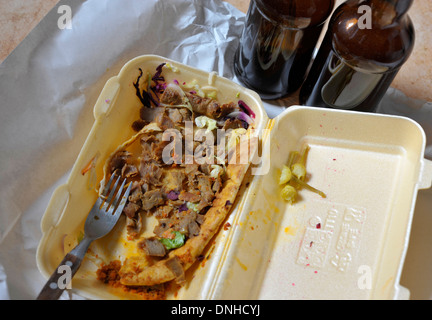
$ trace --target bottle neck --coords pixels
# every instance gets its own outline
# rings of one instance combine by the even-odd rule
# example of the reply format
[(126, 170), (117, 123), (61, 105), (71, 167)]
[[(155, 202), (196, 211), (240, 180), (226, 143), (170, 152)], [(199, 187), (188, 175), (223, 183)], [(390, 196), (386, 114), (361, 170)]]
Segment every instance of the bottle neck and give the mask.
[(330, 15), (334, 7), (335, 0), (251, 0), (256, 4), (260, 11), (264, 12), (266, 16), (275, 21), (296, 28), (304, 28), (319, 25), (324, 23)]
[(413, 0), (388, 0), (384, 2), (387, 2), (392, 6), (394, 7), (396, 12), (397, 16), (401, 16), (405, 14), (409, 9), (411, 6), (413, 2)]
[(413, 2), (413, 0), (370, 0), (366, 2), (368, 2), (372, 11), (373, 17), (380, 20), (384, 19), (385, 20), (394, 20), (399, 18), (407, 13)]

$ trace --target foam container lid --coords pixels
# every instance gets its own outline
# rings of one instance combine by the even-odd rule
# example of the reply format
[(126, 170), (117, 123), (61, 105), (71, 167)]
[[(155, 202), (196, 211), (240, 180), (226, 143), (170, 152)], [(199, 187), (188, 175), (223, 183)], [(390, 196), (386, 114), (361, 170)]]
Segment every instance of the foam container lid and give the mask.
[[(210, 84), (218, 88), (218, 100), (223, 103), (242, 98), (256, 114), (256, 128), (261, 137), (262, 150), (257, 163), (252, 165), (226, 223), (206, 249), (204, 260), (196, 263), (186, 274), (188, 283), (168, 298), (181, 299), (409, 299), (409, 291), (398, 284), (407, 248), (412, 217), (418, 189), (430, 188), (432, 179), (432, 162), (424, 159), (425, 135), (422, 129), (416, 122), (403, 117), (296, 106), (289, 107), (274, 119), (269, 119), (258, 94), (218, 75), (193, 68), (159, 56), (145, 55), (131, 60), (121, 70), (119, 75), (108, 80), (94, 107), (95, 121), (66, 183), (55, 190), (41, 222), (42, 236), (37, 252), (37, 264), (42, 274), (48, 278), (68, 251), (77, 244), (87, 215), (97, 197), (98, 181), (102, 178), (105, 159), (122, 143), (135, 134), (129, 125), (139, 117), (140, 101), (136, 98), (134, 84), (139, 70), (153, 72), (160, 63), (168, 62), (174, 69), (163, 69), (167, 81), (177, 80), (187, 82), (195, 80), (201, 85)], [(137, 298), (97, 281), (95, 273), (101, 262), (122, 259), (139, 254), (134, 241), (127, 241), (125, 222), (122, 218), (109, 235), (92, 243), (80, 269), (73, 279), (73, 289), (82, 296), (94, 299)], [(307, 190), (301, 190), (299, 200), (291, 206), (280, 197), (279, 175), (291, 151), (302, 149), (307, 143), (310, 147), (306, 165), (308, 183), (326, 193), (326, 199)], [(145, 222), (145, 233), (151, 234), (154, 220)], [(94, 167), (91, 174), (81, 174), (90, 163)]]

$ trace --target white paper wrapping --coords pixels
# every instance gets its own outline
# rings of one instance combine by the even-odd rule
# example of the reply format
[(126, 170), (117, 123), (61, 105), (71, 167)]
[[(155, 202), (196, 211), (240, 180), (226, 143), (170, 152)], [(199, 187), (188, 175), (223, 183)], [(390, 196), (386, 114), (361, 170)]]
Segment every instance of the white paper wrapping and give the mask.
[[(232, 61), (244, 23), (244, 14), (228, 4), (219, 0), (87, 0), (60, 2), (0, 66), (0, 231), (0, 299), (34, 299), (45, 283), (36, 266), (35, 253), (41, 235), (40, 221), (54, 189), (65, 182), (76, 158), (93, 123), (93, 106), (105, 82), (117, 73), (128, 60), (143, 54), (158, 54), (207, 71), (217, 71), (220, 75), (233, 79)], [(382, 112), (403, 114), (421, 121), (430, 138), (432, 121), (431, 104), (426, 102), (414, 102), (393, 90), (384, 101)], [(62, 5), (70, 6), (72, 14), (71, 29), (60, 29), (57, 24), (61, 15), (57, 10)], [(281, 99), (281, 106), (265, 103), (269, 116), (273, 117), (282, 111), (284, 107)], [(432, 158), (432, 151), (429, 146), (428, 157)], [(64, 294), (61, 298), (70, 299), (69, 295)]]

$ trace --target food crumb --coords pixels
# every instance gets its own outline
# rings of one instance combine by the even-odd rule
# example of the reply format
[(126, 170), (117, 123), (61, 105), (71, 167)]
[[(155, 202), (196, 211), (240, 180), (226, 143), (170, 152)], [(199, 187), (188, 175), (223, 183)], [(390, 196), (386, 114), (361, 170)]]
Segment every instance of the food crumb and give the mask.
[(141, 298), (145, 300), (165, 300), (166, 298), (165, 288), (164, 285), (148, 286), (128, 286), (121, 284), (120, 280), (120, 276), (119, 272), (121, 267), (121, 262), (117, 259), (106, 264), (102, 264), (100, 268), (96, 271), (96, 275), (98, 280), (113, 287), (122, 289), (126, 293), (132, 293), (137, 295)]
[(224, 229), (224, 230), (228, 230), (231, 225), (228, 221), (226, 224), (225, 222)]

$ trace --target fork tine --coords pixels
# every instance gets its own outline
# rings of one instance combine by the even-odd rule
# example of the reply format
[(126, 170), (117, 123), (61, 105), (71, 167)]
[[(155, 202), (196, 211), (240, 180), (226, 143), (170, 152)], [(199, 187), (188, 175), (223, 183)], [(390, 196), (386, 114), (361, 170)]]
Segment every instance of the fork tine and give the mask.
[(109, 180), (106, 184), (103, 191), (102, 195), (106, 197), (106, 194), (107, 196), (109, 189), (110, 191), (110, 187), (114, 179), (115, 175), (114, 173), (113, 173), (110, 178)]
[[(104, 203), (101, 209), (105, 211), (109, 207), (109, 203), (110, 204), (116, 189), (121, 177), (119, 176), (115, 182), (108, 197), (106, 198)], [(121, 188), (120, 189), (121, 191)]]
[(121, 196), (122, 192), (123, 192), (126, 181), (126, 179), (124, 179), (122, 184), (118, 191), (114, 200), (108, 212), (106, 213), (111, 214), (112, 214), (115, 208), (117, 207), (116, 211), (115, 211), (114, 215), (117, 215), (121, 213), (126, 203), (127, 198), (131, 189), (132, 183), (129, 183), (129, 185), (126, 191), (123, 196), (122, 198)]
[(103, 204), (107, 201), (107, 197), (108, 191), (109, 191), (113, 181), (114, 181), (115, 174), (113, 173), (108, 181), (105, 185), (103, 190), (99, 197), (97, 199), (93, 207), (93, 209), (94, 210), (90, 211), (90, 215), (94, 215), (97, 214), (98, 210), (100, 210)]

